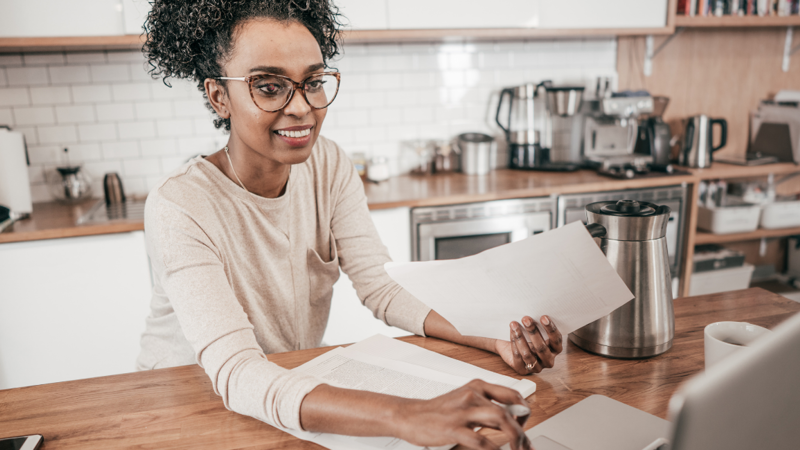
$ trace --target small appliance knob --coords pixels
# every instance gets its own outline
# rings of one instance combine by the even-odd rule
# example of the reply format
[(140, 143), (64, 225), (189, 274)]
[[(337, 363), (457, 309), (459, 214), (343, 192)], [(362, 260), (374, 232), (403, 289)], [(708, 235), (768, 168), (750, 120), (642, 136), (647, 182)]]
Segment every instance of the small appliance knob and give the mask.
[(641, 206), (638, 201), (634, 200), (619, 200), (616, 204), (616, 208), (618, 212), (625, 213), (637, 213), (641, 210)]

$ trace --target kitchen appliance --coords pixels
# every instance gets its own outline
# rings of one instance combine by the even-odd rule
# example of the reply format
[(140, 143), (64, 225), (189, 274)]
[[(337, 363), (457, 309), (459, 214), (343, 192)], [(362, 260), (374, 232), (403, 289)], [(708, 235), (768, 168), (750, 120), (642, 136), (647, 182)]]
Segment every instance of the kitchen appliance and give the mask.
[(541, 144), (549, 150), (549, 162), (543, 166), (540, 170), (565, 171), (572, 171), (580, 168), (582, 157), (581, 153), (583, 122), (581, 111), (583, 94), (585, 88), (581, 86), (553, 86), (546, 83), (545, 88), (547, 96), (546, 110), (547, 114), (546, 123), (548, 124)]
[[(553, 161), (551, 157), (552, 129), (552, 116), (567, 117), (575, 114), (579, 109), (584, 87), (553, 87), (549, 80), (536, 84), (530, 83), (501, 90), (495, 117), (495, 122), (505, 131), (509, 152), (509, 167), (513, 169), (526, 169), (556, 171), (570, 171), (579, 169), (578, 164), (562, 161)], [(507, 115), (502, 121), (501, 116), (504, 104), (508, 102)]]
[(488, 173), (491, 169), (491, 163), (496, 152), (496, 144), (493, 137), (482, 133), (464, 133), (457, 136), (454, 142), (454, 147), (456, 147), (460, 156), (460, 168), (463, 173), (473, 175), (479, 175)]
[(616, 358), (648, 358), (665, 352), (671, 347), (674, 334), (674, 318), (666, 235), (671, 209), (665, 205), (624, 199), (616, 201), (602, 201), (586, 205), (587, 226), (593, 237), (600, 238), (600, 246), (610, 263), (631, 290), (635, 298), (606, 316), (571, 333), (569, 337), (572, 342), (589, 352)]
[(121, 180), (116, 172), (106, 173), (103, 181), (105, 201), (108, 206), (124, 203), (126, 202), (126, 198)]
[(459, 171), (461, 164), (461, 160), (459, 148), (451, 141), (433, 141), (433, 173), (443, 173)]
[(793, 162), (800, 165), (800, 91), (780, 91), (772, 101), (761, 101), (758, 110), (751, 115), (750, 146), (748, 154), (776, 157), (779, 162)]
[(0, 204), (9, 209), (9, 218), (13, 221), (27, 217), (32, 211), (32, 203), (29, 176), (27, 152), (23, 133), (15, 132), (4, 126), (0, 126)]
[(553, 222), (554, 201), (551, 197), (537, 198), (501, 200), (454, 205), (415, 208), (411, 209), (412, 261), (420, 261), (453, 259), (472, 255), (503, 244), (524, 239), (532, 235), (551, 230)]
[(91, 195), (92, 188), (90, 179), (79, 165), (70, 165), (69, 158), (68, 148), (63, 148), (63, 161), (65, 165), (46, 172), (45, 177), (51, 193), (56, 200), (67, 203), (71, 203), (78, 202), (87, 198)]
[(631, 199), (643, 202), (650, 202), (668, 206), (671, 209), (666, 231), (666, 237), (669, 266), (672, 277), (673, 292), (677, 295), (679, 284), (680, 263), (684, 245), (685, 213), (687, 202), (686, 186), (675, 185), (663, 187), (600, 192), (558, 195), (557, 199), (556, 216), (556, 226), (561, 226), (576, 221), (586, 222), (585, 206), (593, 202), (627, 199)]
[(654, 105), (653, 113), (644, 117), (639, 121), (638, 136), (634, 153), (645, 155), (651, 155), (653, 164), (664, 166), (670, 164), (670, 150), (671, 132), (668, 124), (664, 122), (662, 116), (669, 102), (667, 97), (659, 96), (653, 97)]
[(652, 113), (654, 109), (653, 97), (639, 93), (625, 95), (619, 93), (612, 97), (600, 98), (587, 102), (583, 141), (583, 155), (586, 160), (599, 164), (626, 165), (638, 160), (642, 164), (652, 163), (653, 159), (650, 153), (642, 153), (636, 152), (636, 146), (639, 128), (639, 116)]
[[(714, 119), (710, 118), (706, 115), (697, 115), (686, 119), (685, 126), (684, 142), (679, 155), (679, 164), (684, 166), (696, 168), (706, 168), (711, 166), (712, 158), (712, 153), (722, 148), (726, 145), (727, 137), (727, 121), (724, 119)], [(712, 127), (719, 124), (720, 130), (720, 142), (718, 146), (713, 146), (713, 132)]]

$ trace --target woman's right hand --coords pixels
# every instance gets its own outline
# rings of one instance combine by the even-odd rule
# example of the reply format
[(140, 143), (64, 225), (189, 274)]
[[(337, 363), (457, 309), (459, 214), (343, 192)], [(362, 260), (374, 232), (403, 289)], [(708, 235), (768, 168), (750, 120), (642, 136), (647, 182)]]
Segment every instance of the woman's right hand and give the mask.
[(530, 443), (521, 426), (508, 412), (505, 408), (496, 404), (492, 400), (505, 404), (519, 404), (527, 407), (527, 403), (517, 391), (501, 386), (487, 383), (476, 379), (453, 391), (430, 400), (411, 400), (396, 410), (399, 416), (397, 436), (413, 444), (423, 446), (435, 446), (458, 443), (472, 449), (488, 450), (500, 449), (491, 440), (473, 430), (477, 427), (485, 427), (501, 430), (510, 441), (512, 450), (530, 450)]

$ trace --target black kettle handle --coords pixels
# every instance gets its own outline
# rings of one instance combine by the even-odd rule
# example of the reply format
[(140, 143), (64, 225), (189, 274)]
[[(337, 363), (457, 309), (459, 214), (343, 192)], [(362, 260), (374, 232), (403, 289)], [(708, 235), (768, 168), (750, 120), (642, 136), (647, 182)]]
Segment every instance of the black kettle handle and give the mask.
[(591, 223), (586, 225), (586, 228), (593, 238), (601, 238), (606, 235), (607, 231), (603, 225), (596, 223)]
[(495, 120), (498, 126), (505, 132), (507, 136), (510, 132), (509, 128), (507, 128), (501, 123), (499, 119), (501, 110), (503, 103), (503, 98), (508, 94), (510, 98), (509, 101), (509, 124), (510, 126), (511, 109), (513, 101), (513, 88), (506, 88), (501, 91), (500, 96), (498, 100), (498, 104), (496, 113)]
[[(726, 145), (727, 139), (727, 121), (724, 119), (712, 119), (708, 122), (710, 123), (710, 127), (713, 131), (713, 126), (716, 124), (720, 125), (721, 129), (720, 141), (719, 145), (715, 147), (712, 144), (711, 151), (712, 153), (722, 148)], [(713, 134), (710, 135), (713, 136)]]

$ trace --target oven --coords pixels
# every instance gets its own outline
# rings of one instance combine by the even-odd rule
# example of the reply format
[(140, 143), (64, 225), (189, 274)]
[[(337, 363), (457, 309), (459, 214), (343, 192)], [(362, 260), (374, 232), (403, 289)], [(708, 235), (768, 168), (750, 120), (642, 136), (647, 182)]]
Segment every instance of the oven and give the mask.
[(552, 197), (500, 200), (454, 205), (412, 208), (411, 213), (412, 243), (412, 261), (422, 261), (452, 259), (473, 255), (500, 245), (524, 239), (530, 236), (550, 230), (554, 223), (555, 201)]
[(681, 185), (663, 187), (577, 194), (559, 195), (557, 201), (557, 225), (561, 226), (579, 220), (586, 223), (585, 206), (593, 202), (626, 199), (649, 202), (668, 206), (671, 211), (666, 233), (667, 247), (671, 274), (673, 278), (673, 292), (677, 292), (679, 268), (683, 246), (683, 234), (685, 217), (686, 199), (686, 187)]

